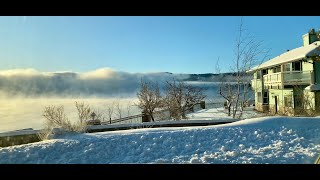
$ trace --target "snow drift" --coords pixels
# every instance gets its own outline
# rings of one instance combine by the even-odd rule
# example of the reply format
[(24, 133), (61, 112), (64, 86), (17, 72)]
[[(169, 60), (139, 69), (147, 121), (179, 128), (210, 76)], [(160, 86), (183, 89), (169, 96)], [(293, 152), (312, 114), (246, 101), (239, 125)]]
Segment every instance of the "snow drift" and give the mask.
[(80, 163), (95, 164), (118, 163), (227, 163), (264, 163), (280, 164), (303, 163), (313, 163), (320, 152), (320, 117), (314, 118), (267, 117), (263, 118), (248, 119), (229, 124), (213, 126), (197, 127), (163, 128), (130, 130), (87, 134), (82, 134), (68, 135), (52, 140), (37, 143), (3, 148), (0, 148), (0, 163), (59, 163)]

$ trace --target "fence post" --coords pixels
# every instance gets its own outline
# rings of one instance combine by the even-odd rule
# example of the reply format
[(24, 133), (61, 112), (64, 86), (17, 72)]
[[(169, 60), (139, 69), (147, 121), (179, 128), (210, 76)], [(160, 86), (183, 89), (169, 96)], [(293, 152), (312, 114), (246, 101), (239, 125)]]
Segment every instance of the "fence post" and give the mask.
[(111, 118), (110, 116), (109, 122), (110, 120), (110, 124), (112, 124)]
[(205, 101), (201, 101), (200, 104), (201, 108), (204, 109), (205, 109)]

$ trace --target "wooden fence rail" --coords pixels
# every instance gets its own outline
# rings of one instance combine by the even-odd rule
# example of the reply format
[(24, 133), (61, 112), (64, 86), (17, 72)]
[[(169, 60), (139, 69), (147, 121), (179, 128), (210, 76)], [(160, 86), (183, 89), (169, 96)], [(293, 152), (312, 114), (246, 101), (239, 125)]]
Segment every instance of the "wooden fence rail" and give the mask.
[[(105, 125), (119, 123), (139, 123), (146, 122), (150, 121), (150, 117), (146, 117), (143, 113), (135, 115), (126, 117), (103, 122), (100, 124)], [(211, 108), (222, 107), (222, 103), (205, 103), (205, 101), (203, 101), (198, 103), (191, 109), (191, 113), (192, 112), (198, 111), (202, 109)], [(170, 118), (169, 111), (165, 109), (166, 110), (160, 110), (155, 112), (154, 115), (155, 121), (158, 121), (167, 120)]]

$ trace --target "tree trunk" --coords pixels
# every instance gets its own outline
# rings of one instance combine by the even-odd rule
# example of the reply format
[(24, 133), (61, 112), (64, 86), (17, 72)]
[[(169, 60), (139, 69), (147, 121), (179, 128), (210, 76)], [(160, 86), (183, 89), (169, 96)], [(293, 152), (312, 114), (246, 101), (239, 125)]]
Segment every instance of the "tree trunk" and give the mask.
[(231, 116), (231, 103), (229, 103), (227, 107), (228, 109), (228, 116)]
[(182, 119), (185, 119), (186, 118), (186, 114), (183, 110), (182, 115)]

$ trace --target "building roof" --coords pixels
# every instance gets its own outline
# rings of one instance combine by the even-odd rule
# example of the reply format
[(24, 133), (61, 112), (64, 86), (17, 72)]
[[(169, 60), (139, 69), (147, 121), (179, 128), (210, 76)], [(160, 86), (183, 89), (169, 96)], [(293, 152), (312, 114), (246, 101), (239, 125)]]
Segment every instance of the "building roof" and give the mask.
[(320, 85), (318, 84), (312, 84), (308, 86), (304, 89), (306, 90), (311, 91), (320, 91)]
[(266, 68), (282, 64), (298, 60), (304, 58), (304, 57), (314, 55), (314, 53), (319, 54), (320, 54), (320, 48), (319, 50), (320, 45), (320, 41), (316, 41), (311, 44), (297, 48), (293, 49), (282, 54), (253, 68), (247, 71), (248, 72), (253, 72), (257, 70)]

